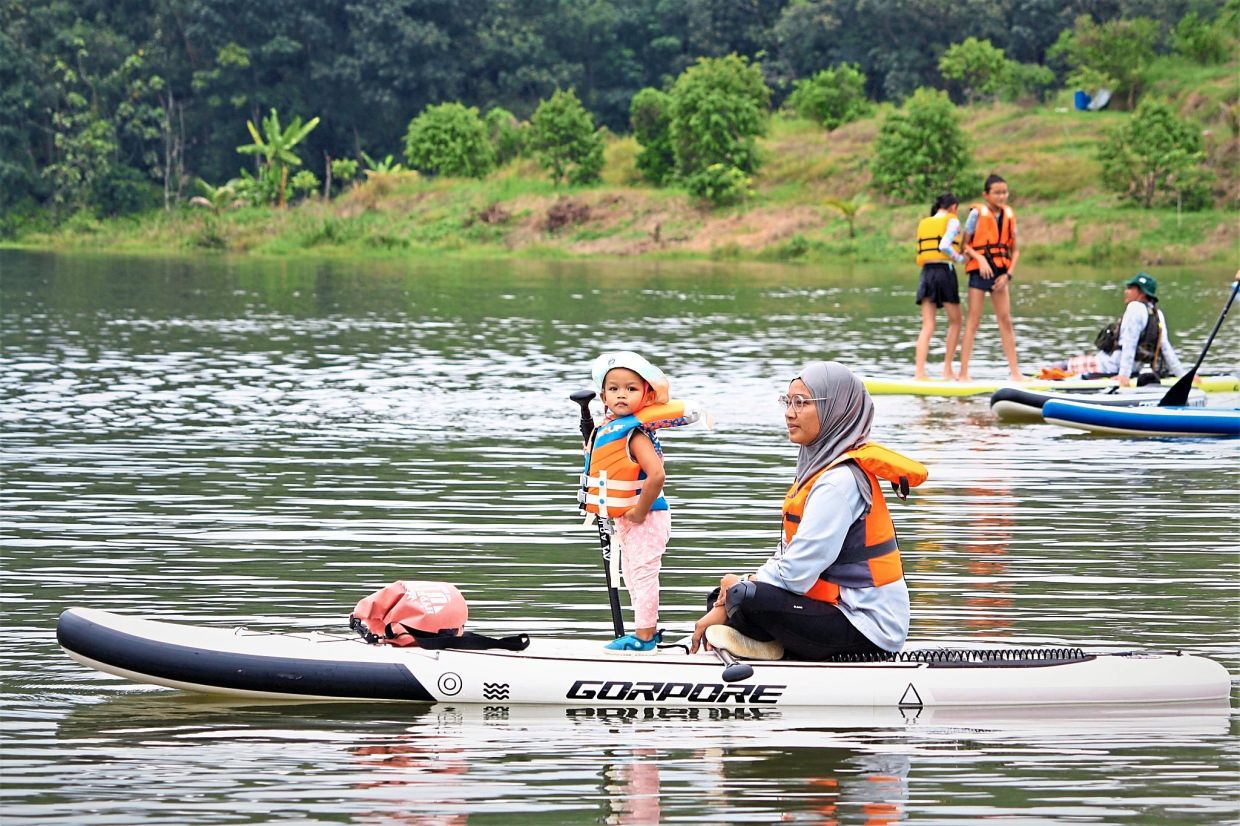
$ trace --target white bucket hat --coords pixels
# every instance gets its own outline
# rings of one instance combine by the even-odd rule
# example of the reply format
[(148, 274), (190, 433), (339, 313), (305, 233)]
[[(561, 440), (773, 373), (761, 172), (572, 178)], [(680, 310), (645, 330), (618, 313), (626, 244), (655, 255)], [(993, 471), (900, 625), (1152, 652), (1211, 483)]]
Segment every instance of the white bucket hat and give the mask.
[(654, 404), (665, 404), (669, 401), (670, 385), (667, 377), (662, 370), (653, 365), (640, 355), (631, 351), (613, 351), (603, 353), (594, 360), (591, 366), (591, 374), (595, 391), (601, 394), (603, 380), (609, 371), (616, 368), (622, 368), (630, 370), (642, 377), (653, 388), (655, 395)]

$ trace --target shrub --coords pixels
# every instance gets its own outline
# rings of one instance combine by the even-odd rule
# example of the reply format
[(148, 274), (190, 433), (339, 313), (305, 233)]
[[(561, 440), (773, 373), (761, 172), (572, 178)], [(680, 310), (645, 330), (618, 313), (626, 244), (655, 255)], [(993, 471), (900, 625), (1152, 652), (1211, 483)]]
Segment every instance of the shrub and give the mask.
[(1198, 63), (1210, 65), (1225, 62), (1234, 44), (1230, 42), (1234, 36), (1229, 36), (1226, 23), (1221, 20), (1212, 25), (1200, 19), (1196, 12), (1190, 12), (1181, 19), (1172, 32), (1172, 43), (1175, 52)]
[(760, 65), (733, 54), (718, 58), (701, 58), (678, 77), (671, 90), (671, 134), (678, 175), (686, 180), (713, 165), (736, 169), (743, 173), (754, 172), (759, 164), (754, 138), (766, 131), (770, 92), (764, 81)]
[(294, 192), (306, 195), (313, 192), (318, 189), (320, 182), (315, 173), (310, 170), (300, 170), (291, 178), (290, 185)]
[(487, 112), (484, 119), (490, 141), (495, 153), (497, 164), (501, 166), (523, 154), (525, 142), (524, 128), (515, 116), (507, 110), (500, 107), (494, 107)]
[(332, 178), (343, 184), (350, 182), (356, 177), (359, 165), (357, 160), (353, 159), (333, 159), (330, 163), (331, 174)]
[(865, 96), (866, 77), (856, 65), (845, 64), (835, 68), (829, 68), (818, 72), (810, 78), (798, 81), (786, 104), (800, 116), (825, 126), (828, 131), (865, 116), (872, 110), (872, 104)]
[(483, 178), (495, 167), (495, 155), (486, 128), (475, 108), (454, 102), (429, 107), (410, 122), (405, 139), (405, 157), (410, 166), (420, 171), (449, 176)]
[(671, 133), (671, 115), (672, 99), (668, 94), (650, 87), (641, 90), (632, 98), (630, 106), (630, 122), (634, 137), (642, 147), (636, 158), (636, 165), (644, 179), (656, 185), (663, 185), (674, 178), (676, 162)]
[(750, 178), (740, 169), (720, 163), (711, 165), (689, 177), (686, 181), (686, 186), (691, 193), (717, 207), (737, 204), (750, 195)]
[(906, 202), (928, 202), (937, 194), (951, 189), (968, 164), (968, 150), (964, 136), (957, 122), (955, 109), (945, 92), (920, 87), (905, 103), (901, 109), (891, 114), (880, 127), (871, 168), (874, 185), (880, 192)]
[(1045, 100), (1048, 94), (1055, 85), (1056, 79), (1053, 71), (1044, 65), (1008, 61), (1000, 83), (1000, 93), (1004, 99), (1011, 101), (1030, 99), (1041, 101)]
[(100, 215), (113, 216), (135, 213), (152, 209), (162, 204), (162, 193), (149, 177), (142, 172), (129, 166), (117, 164), (108, 167), (106, 171), (94, 184), (94, 198), (96, 209)]
[(1009, 63), (1002, 49), (995, 48), (988, 39), (984, 40), (968, 37), (963, 42), (951, 45), (939, 59), (938, 66), (941, 75), (945, 79), (957, 82), (963, 87), (967, 101), (972, 103), (985, 96), (992, 96), (999, 91)]
[(529, 147), (544, 169), (551, 172), (554, 181), (557, 185), (565, 178), (574, 183), (590, 183), (598, 180), (604, 161), (604, 148), (602, 139), (595, 129), (592, 115), (584, 108), (572, 90), (566, 91), (557, 90), (550, 99), (542, 100), (530, 120)]
[(1099, 148), (1098, 155), (1103, 168), (1103, 182), (1123, 197), (1149, 208), (1157, 201), (1176, 202), (1188, 209), (1199, 209), (1209, 205), (1209, 175), (1202, 165), (1205, 157), (1199, 128), (1178, 116), (1167, 104), (1148, 100), (1142, 102), (1125, 124), (1113, 131)]

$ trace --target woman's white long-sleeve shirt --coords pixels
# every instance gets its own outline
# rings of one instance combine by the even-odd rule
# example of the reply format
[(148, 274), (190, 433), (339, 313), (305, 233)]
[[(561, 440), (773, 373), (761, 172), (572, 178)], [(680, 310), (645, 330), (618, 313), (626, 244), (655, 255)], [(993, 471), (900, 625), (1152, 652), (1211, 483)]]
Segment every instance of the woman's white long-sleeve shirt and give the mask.
[[(1097, 360), (1100, 372), (1132, 377), (1134, 371), (1137, 346), (1148, 320), (1147, 304), (1135, 299), (1127, 304), (1121, 322), (1116, 350), (1109, 354), (1099, 351), (1097, 355)], [(1184, 375), (1185, 370), (1169, 340), (1165, 318), (1160, 309), (1155, 308), (1160, 326), (1159, 342), (1160, 354), (1169, 371), (1176, 376)]]
[[(757, 580), (802, 595), (815, 585), (820, 574), (838, 558), (850, 526), (863, 515), (865, 506), (853, 474), (847, 466), (841, 465), (820, 476), (807, 498), (797, 532), (789, 543), (781, 542), (778, 550), (756, 573)], [(898, 652), (907, 638), (911, 617), (909, 593), (905, 579), (893, 583), (869, 588), (840, 588), (838, 607), (855, 628), (883, 650)]]

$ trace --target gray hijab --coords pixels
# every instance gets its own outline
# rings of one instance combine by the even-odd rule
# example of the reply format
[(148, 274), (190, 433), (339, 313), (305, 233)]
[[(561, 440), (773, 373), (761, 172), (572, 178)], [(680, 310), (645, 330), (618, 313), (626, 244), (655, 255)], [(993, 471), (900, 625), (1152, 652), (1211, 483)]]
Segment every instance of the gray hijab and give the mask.
[[(849, 450), (859, 446), (868, 440), (874, 413), (873, 402), (860, 379), (847, 368), (836, 362), (813, 361), (806, 364), (799, 377), (806, 385), (814, 398), (825, 400), (815, 402), (820, 426), (820, 433), (812, 443), (800, 447), (796, 469), (795, 483), (799, 485)], [(872, 501), (870, 483), (863, 470), (853, 462), (847, 466), (852, 470), (867, 509)]]

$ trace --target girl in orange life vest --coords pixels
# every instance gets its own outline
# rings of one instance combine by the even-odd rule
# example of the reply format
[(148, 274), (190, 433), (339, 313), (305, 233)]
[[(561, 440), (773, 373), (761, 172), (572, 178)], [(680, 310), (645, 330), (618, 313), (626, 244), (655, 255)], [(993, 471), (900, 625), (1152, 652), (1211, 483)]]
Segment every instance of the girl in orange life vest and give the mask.
[[(670, 513), (667, 502), (661, 495), (665, 479), (661, 446), (653, 432), (636, 426), (627, 437), (627, 457), (640, 466), (642, 478), (637, 502), (615, 518), (616, 535), (619, 541), (624, 580), (634, 607), (636, 631), (618, 638), (605, 647), (615, 650), (652, 651), (661, 640), (661, 632), (656, 631), (658, 619), (661, 559), (670, 538)], [(664, 373), (641, 356), (629, 350), (600, 354), (591, 367), (608, 420), (634, 416), (646, 406), (668, 402), (669, 384)]]
[(968, 314), (961, 346), (959, 380), (970, 381), (969, 367), (974, 341), (981, 319), (986, 294), (990, 293), (1002, 345), (1012, 380), (1019, 381), (1025, 378), (1020, 371), (1011, 316), (1010, 285), (1019, 256), (1014, 212), (1007, 205), (1009, 190), (1006, 181), (993, 173), (984, 182), (984, 203), (972, 205), (964, 226), (964, 253), (968, 260), (966, 267), (969, 276), (968, 293)]
[(821, 361), (808, 363), (781, 399), (790, 441), (800, 445), (794, 483), (783, 502), (783, 538), (775, 554), (754, 573), (743, 578), (728, 574), (710, 598), (711, 608), (695, 625), (690, 648), (696, 652), (705, 636), (709, 643), (750, 659), (778, 659), (785, 654), (798, 659), (819, 660), (842, 654), (878, 654), (899, 651), (907, 637), (910, 620), (909, 594), (903, 575), (893, 527), (876, 474), (915, 486), (925, 479), (924, 466), (868, 441), (875, 408), (859, 378), (839, 363)]
[(950, 381), (956, 378), (952, 365), (961, 328), (962, 319), (957, 277), (952, 262), (962, 263), (966, 260), (960, 252), (960, 224), (957, 218), (958, 201), (951, 193), (944, 193), (935, 200), (930, 209), (929, 217), (921, 220), (917, 228), (918, 251), (916, 261), (923, 266), (915, 301), (921, 308), (922, 327), (916, 343), (915, 358), (915, 380), (927, 379), (925, 370), (931, 338), (935, 329), (936, 308), (946, 307), (949, 325), (946, 340), (946, 352), (942, 377)]

